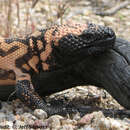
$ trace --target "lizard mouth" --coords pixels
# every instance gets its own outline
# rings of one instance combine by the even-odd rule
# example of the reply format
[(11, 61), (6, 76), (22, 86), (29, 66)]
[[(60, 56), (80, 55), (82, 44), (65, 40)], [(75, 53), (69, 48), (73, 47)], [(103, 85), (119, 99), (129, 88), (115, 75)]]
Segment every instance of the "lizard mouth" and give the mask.
[(83, 54), (92, 55), (99, 54), (109, 49), (112, 49), (114, 46), (116, 37), (111, 37), (113, 38), (102, 39), (104, 40), (95, 41), (89, 46), (83, 48), (78, 52), (76, 53)]
[(85, 44), (81, 47), (79, 47), (79, 48), (75, 50), (71, 49), (70, 51), (63, 53), (67, 56), (65, 57), (75, 57), (80, 56), (82, 57), (92, 55), (96, 55), (101, 53), (109, 49), (112, 49), (114, 46), (116, 37), (115, 36), (113, 37), (100, 40), (94, 41), (93, 42), (89, 44)]
[(54, 50), (56, 51), (53, 51), (53, 55), (55, 55), (57, 63), (58, 63), (63, 66), (64, 66), (77, 63), (78, 62), (79, 62), (84, 59), (88, 57), (86, 56), (91, 56), (98, 55), (104, 52), (105, 51), (113, 48), (115, 43), (115, 38), (117, 37), (110, 37), (112, 38), (102, 39), (104, 40), (95, 41), (88, 45), (87, 44), (76, 50), (71, 52), (72, 51), (59, 51), (59, 49), (55, 48)]
[(81, 53), (80, 50), (83, 51), (81, 50), (86, 50), (88, 55), (95, 54), (97, 54), (101, 52), (104, 52), (105, 50), (113, 48), (113, 47), (115, 43), (116, 36), (114, 32), (111, 28), (107, 27), (104, 27), (99, 25), (96, 31), (96, 28), (93, 32), (92, 28), (90, 31), (86, 30), (84, 30), (84, 31), (81, 36), (80, 36), (83, 41), (84, 41), (84, 46), (83, 44), (82, 49), (79, 49), (80, 54)]

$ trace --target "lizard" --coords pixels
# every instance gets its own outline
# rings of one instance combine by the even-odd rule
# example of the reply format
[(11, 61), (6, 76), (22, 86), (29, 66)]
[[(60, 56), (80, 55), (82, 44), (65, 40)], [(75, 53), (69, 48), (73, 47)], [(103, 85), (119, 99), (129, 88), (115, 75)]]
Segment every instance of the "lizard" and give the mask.
[[(72, 112), (72, 109), (65, 110), (60, 108), (56, 108), (53, 106), (48, 106), (47, 104), (39, 95), (35, 90), (36, 86), (33, 85), (31, 79), (32, 75), (39, 74), (39, 72), (52, 72), (56, 70), (61, 69), (76, 63), (85, 58), (89, 57), (90, 55), (94, 55), (99, 54), (111, 48), (113, 48), (115, 41), (116, 36), (114, 31), (109, 27), (98, 25), (91, 23), (84, 24), (78, 23), (67, 23), (62, 25), (55, 25), (51, 27), (45, 29), (39, 30), (24, 38), (15, 38), (9, 39), (1, 38), (0, 41), (0, 85), (15, 85), (16, 95), (19, 99), (33, 110), (37, 108), (42, 109), (48, 113), (48, 115), (57, 114), (61, 114), (65, 111)], [(55, 109), (55, 111), (52, 110)]]

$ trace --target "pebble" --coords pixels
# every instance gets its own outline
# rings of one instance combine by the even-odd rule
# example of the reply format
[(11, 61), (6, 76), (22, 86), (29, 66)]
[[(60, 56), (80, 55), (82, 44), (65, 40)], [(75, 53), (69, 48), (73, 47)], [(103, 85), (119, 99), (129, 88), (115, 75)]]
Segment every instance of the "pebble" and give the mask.
[(8, 114), (7, 116), (6, 114), (6, 119), (9, 121), (13, 121), (11, 122), (15, 121), (15, 117), (14, 114)]
[(0, 122), (4, 120), (6, 120), (6, 114), (1, 112), (0, 113)]
[(90, 124), (92, 119), (93, 119), (93, 114), (87, 114), (81, 118), (77, 123), (79, 125), (83, 125)]
[(77, 121), (76, 120), (66, 119), (61, 119), (61, 125), (73, 125), (77, 124)]
[(24, 129), (26, 126), (25, 122), (18, 120), (16, 120), (13, 125), (13, 128), (16, 129)]
[(9, 121), (3, 121), (1, 122), (0, 123), (0, 129), (3, 130), (8, 129), (12, 130), (13, 126), (13, 122)]
[(106, 25), (110, 25), (114, 23), (115, 22), (115, 18), (109, 16), (105, 16), (103, 20), (104, 21)]
[[(91, 125), (88, 126), (84, 126), (82, 130), (98, 130), (92, 127), (91, 127)], [(98, 129), (99, 130), (99, 129)]]
[(0, 112), (7, 113), (5, 114), (9, 114), (13, 113), (13, 106), (12, 105), (7, 103), (8, 102), (2, 102), (2, 109), (0, 109)]
[(101, 129), (102, 130), (110, 130), (108, 129), (117, 130), (129, 130), (130, 127), (123, 123), (119, 121), (115, 120), (111, 118), (101, 118), (97, 123), (97, 128)]
[[(23, 103), (17, 100), (16, 99), (14, 103), (12, 103), (13, 107), (9, 104), (5, 102), (2, 102), (2, 107), (0, 111), (0, 126), (6, 127), (7, 126), (12, 127), (16, 126), (16, 128), (18, 128), (25, 129), (26, 129), (27, 124), (35, 126), (34, 127), (42, 126), (47, 130), (53, 129), (54, 130), (60, 129), (65, 130), (78, 129), (79, 127), (75, 124), (77, 120), (80, 126), (80, 130), (104, 130), (108, 129), (117, 130), (130, 130), (130, 119), (126, 118), (122, 120), (110, 118), (105, 118), (102, 112), (97, 112), (85, 115), (85, 116), (81, 118), (81, 120), (79, 116), (72, 119), (67, 119), (57, 115), (52, 116), (47, 119), (46, 120), (47, 116), (42, 110), (37, 110), (34, 112), (29, 108), (23, 105)], [(78, 2), (77, 7), (76, 5), (72, 7), (71, 11), (67, 11), (63, 18), (63, 22), (66, 18), (68, 21), (67, 15), (71, 18), (77, 19), (80, 23), (80, 21), (85, 23), (88, 20), (93, 22), (97, 24), (106, 25), (112, 26), (112, 27), (116, 32), (118, 36), (123, 36), (125, 39), (130, 40), (129, 34), (130, 34), (129, 28), (130, 24), (130, 9), (130, 5), (127, 6), (127, 9), (123, 9), (119, 11), (118, 12), (115, 16), (109, 16), (101, 17), (94, 14), (93, 14), (92, 10), (90, 10), (91, 7), (89, 3), (87, 5), (85, 2), (85, 9), (81, 7)], [(40, 0), (35, 8), (36, 10), (40, 12), (44, 12), (45, 13), (34, 14), (28, 19), (32, 19), (34, 26), (35, 24), (35, 29), (38, 28), (40, 29), (48, 24), (48, 17), (52, 16), (56, 17), (56, 10), (55, 12), (52, 6), (58, 5), (52, 0), (51, 1), (53, 2), (49, 5), (51, 6), (51, 10), (49, 9), (50, 7), (45, 3), (43, 8), (43, 2), (42, 4)], [(26, 14), (25, 4), (24, 2), (20, 2), (20, 23), (23, 23), (18, 27), (16, 26), (18, 21), (16, 17), (17, 11), (18, 10), (13, 10), (12, 13), (11, 18), (13, 19), (11, 27), (12, 29), (11, 31), (13, 36), (18, 34), (18, 32), (23, 35), (25, 32)], [(78, 91), (74, 89), (68, 90), (69, 92), (65, 91), (63, 91), (68, 93), (65, 93), (65, 95), (62, 91), (60, 95), (59, 93), (59, 98), (62, 95), (68, 99), (72, 99), (76, 97), (84, 97), (86, 94), (88, 90), (81, 87)], [(101, 102), (103, 107), (106, 108), (115, 107), (119, 108), (121, 107), (116, 104), (118, 103), (113, 102), (113, 101), (112, 97), (110, 100), (102, 100)], [(6, 29), (4, 29), (6, 19), (5, 14), (2, 16), (1, 23), (1, 28), (4, 27), (1, 30), (1, 35), (5, 35), (4, 30), (6, 31)], [(100, 95), (96, 92), (101, 92), (96, 89), (90, 90), (92, 94)], [(31, 32), (30, 25), (30, 21), (28, 21), (28, 26), (27, 30)], [(29, 7), (31, 6), (31, 0), (30, 3), (26, 4), (28, 8)], [(75, 8), (76, 12), (72, 10)], [(29, 13), (33, 13), (30, 11), (29, 9)], [(55, 96), (55, 94), (53, 98), (57, 97)], [(5, 2), (5, 0), (1, 1)], [(46, 12), (48, 13), (46, 16)], [(14, 112), (15, 110), (15, 114), (14, 116)], [(102, 1), (106, 2), (105, 0)], [(28, 126), (27, 129), (29, 129)], [(106, 4), (109, 2), (105, 3)], [(12, 6), (15, 7), (17, 6)], [(78, 11), (76, 10), (79, 9)], [(0, 15), (1, 17), (1, 12)]]
[(65, 119), (61, 116), (59, 115), (54, 115), (50, 117), (47, 119), (47, 121), (51, 129), (59, 129), (61, 125), (61, 120)]
[(23, 114), (24, 112), (23, 108), (16, 108), (15, 110), (16, 112), (14, 113), (19, 114)]
[(38, 128), (42, 129), (46, 129), (50, 126), (49, 125), (47, 122), (43, 122), (42, 120), (37, 120), (32, 124), (33, 128), (37, 129), (35, 128), (39, 129)]
[(70, 124), (65, 124), (67, 125), (63, 125), (62, 127), (59, 128), (62, 130), (74, 130), (76, 127)]
[(129, 124), (130, 124), (130, 119), (126, 118), (124, 118), (123, 121)]
[(42, 119), (43, 119), (43, 120), (47, 118), (47, 113), (41, 109), (35, 109), (34, 112), (34, 114), (37, 118)]
[(25, 122), (26, 124), (30, 124), (30, 122), (32, 122), (38, 119), (30, 113), (24, 113), (24, 114), (20, 116), (20, 120)]

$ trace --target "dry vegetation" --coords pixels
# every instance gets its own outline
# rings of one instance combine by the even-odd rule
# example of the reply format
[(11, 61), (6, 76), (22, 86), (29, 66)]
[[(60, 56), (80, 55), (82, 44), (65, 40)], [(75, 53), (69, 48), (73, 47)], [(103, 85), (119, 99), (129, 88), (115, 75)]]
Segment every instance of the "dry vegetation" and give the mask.
[[(71, 19), (82, 22), (86, 22), (87, 20), (102, 24), (113, 26), (114, 30), (118, 32), (118, 28), (124, 24), (130, 26), (129, 19), (129, 10), (126, 14), (125, 8), (123, 14), (121, 10), (118, 12), (107, 20), (107, 16), (105, 17), (96, 16), (94, 12), (107, 10), (119, 4), (123, 1), (121, 0), (111, 0), (113, 1), (108, 0), (104, 1), (105, 0), (87, 0), (89, 1), (81, 0), (82, 1), (76, 0), (25, 0), (1, 0), (0, 3), (0, 30), (0, 35), (4, 37), (17, 36), (22, 36), (34, 31), (35, 29), (43, 27), (52, 25), (53, 24), (58, 23), (62, 24), (65, 20)], [(115, 25), (117, 21), (121, 25)], [(129, 6), (127, 6), (127, 9), (129, 9)], [(126, 32), (130, 33), (129, 31)], [(115, 24), (113, 25), (110, 24)], [(119, 31), (120, 33), (120, 28)]]
[(130, 30), (129, 28), (130, 24), (130, 10), (129, 12), (130, 7), (129, 5), (124, 7), (127, 7), (117, 12), (113, 15), (111, 16), (107, 16), (103, 17), (96, 15), (97, 11), (101, 11), (108, 10), (117, 6), (121, 3), (126, 1), (128, 0), (70, 0), (18, 0), (0, 0), (0, 30), (0, 35), (3, 37), (14, 37), (19, 36), (21, 37), (32, 32), (37, 29), (46, 27), (56, 23), (61, 24), (65, 21), (71, 19), (82, 22), (91, 21), (105, 25), (112, 26), (112, 28), (116, 31), (117, 35), (122, 36), (129, 40)]
[[(125, 0), (0, 0), (0, 36), (8, 38), (9, 37), (23, 37), (28, 34), (35, 31), (37, 29), (39, 29), (47, 27), (54, 24), (61, 24), (66, 21), (71, 19), (80, 22), (85, 23), (88, 21), (104, 25), (111, 26), (115, 31), (117, 35), (118, 36), (122, 37), (128, 40), (130, 40), (130, 6), (129, 4), (122, 9), (117, 12), (111, 16), (106, 16), (102, 17), (98, 15), (95, 14), (95, 12), (100, 11), (102, 11), (110, 9), (116, 5), (120, 4), (121, 2), (125, 2)], [(62, 92), (64, 93), (59, 93), (59, 95), (52, 95), (51, 94), (50, 99), (57, 96), (57, 98), (60, 94), (59, 98), (63, 98), (63, 95), (67, 97), (76, 98), (81, 96), (79, 95), (82, 95), (81, 99), (86, 99), (85, 95), (88, 90), (86, 90), (86, 87), (79, 87), (69, 90)], [(101, 96), (100, 102), (101, 101), (98, 105), (107, 108), (120, 108), (121, 106), (107, 94), (106, 98), (104, 100)], [(105, 93), (106, 94), (107, 93), (103, 91), (95, 88), (90, 87), (90, 93), (93, 95), (98, 95), (99, 97)]]

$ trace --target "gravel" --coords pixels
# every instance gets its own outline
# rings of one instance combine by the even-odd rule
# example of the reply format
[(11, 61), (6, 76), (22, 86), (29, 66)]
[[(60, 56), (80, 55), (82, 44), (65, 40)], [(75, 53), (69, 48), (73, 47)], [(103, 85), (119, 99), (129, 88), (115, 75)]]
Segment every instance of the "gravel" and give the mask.
[[(39, 1), (37, 5), (36, 5), (34, 9), (29, 9), (29, 20), (27, 24), (26, 17), (27, 8), (31, 6), (31, 1), (28, 0), (27, 4), (20, 0), (20, 24), (18, 28), (18, 19), (16, 18), (17, 14), (17, 10), (14, 9), (12, 13), (12, 20), (11, 26), (12, 30), (9, 36), (22, 36), (38, 29), (43, 28), (50, 25), (55, 22), (56, 23), (60, 23), (60, 21), (65, 21), (69, 19), (73, 19), (75, 21), (79, 21), (85, 23), (88, 21), (98, 24), (105, 25), (112, 27), (118, 36), (130, 41), (130, 7), (129, 5), (125, 8), (119, 11), (113, 16), (109, 16), (101, 17), (94, 14), (94, 7), (90, 1), (83, 0), (79, 1), (78, 0), (67, 7), (66, 11), (62, 18), (62, 20), (57, 18), (58, 6), (55, 0), (50, 0), (51, 9), (47, 1)], [(63, 130), (130, 130), (130, 119), (125, 117), (123, 119), (112, 117), (114, 118), (105, 117), (101, 111), (87, 114), (82, 117), (77, 113), (71, 117), (69, 116), (63, 117), (59, 115), (54, 115), (47, 118), (47, 113), (42, 110), (38, 109), (34, 111), (27, 107), (23, 104), (17, 99), (10, 102), (2, 102), (2, 107), (0, 110), (0, 129), (30, 129)], [(70, 89), (57, 93), (53, 94), (46, 98), (48, 102), (55, 98), (56, 100), (61, 99), (67, 98), (69, 102), (73, 102), (78, 105), (87, 105), (91, 104), (93, 106), (97, 106), (105, 108), (112, 108), (119, 109), (124, 108), (118, 104), (105, 90), (100, 89), (93, 86), (78, 86), (78, 87)], [(1, 7), (0, 12), (1, 10), (0, 17), (1, 17), (0, 21), (1, 23), (0, 28), (2, 28), (0, 34), (5, 37), (6, 33), (5, 25), (6, 17)], [(105, 1), (101, 0), (99, 6), (104, 2), (105, 7), (107, 5)], [(115, 2), (115, 0), (112, 0), (112, 2), (109, 1), (111, 4)], [(25, 5), (27, 6), (25, 10)], [(15, 5), (12, 6), (15, 7)]]

